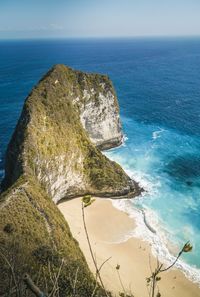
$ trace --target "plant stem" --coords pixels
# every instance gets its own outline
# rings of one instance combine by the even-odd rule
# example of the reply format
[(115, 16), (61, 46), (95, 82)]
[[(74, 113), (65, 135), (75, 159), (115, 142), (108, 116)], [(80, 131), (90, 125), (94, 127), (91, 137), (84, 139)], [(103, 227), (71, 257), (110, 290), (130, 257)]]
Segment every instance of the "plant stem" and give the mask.
[(99, 270), (95, 259), (91, 244), (86, 224), (85, 219), (84, 205), (82, 202), (82, 215), (84, 227), (85, 232), (89, 248), (92, 259), (96, 270), (96, 274), (98, 277), (102, 287), (104, 291), (106, 296), (109, 297), (104, 286)]

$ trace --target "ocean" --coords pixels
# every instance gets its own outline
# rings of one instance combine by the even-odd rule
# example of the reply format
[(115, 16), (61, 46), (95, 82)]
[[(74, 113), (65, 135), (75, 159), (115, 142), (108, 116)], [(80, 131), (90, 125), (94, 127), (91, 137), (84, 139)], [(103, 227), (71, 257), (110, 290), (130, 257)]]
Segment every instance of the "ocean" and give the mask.
[[(166, 264), (171, 262), (186, 241), (190, 241), (193, 246), (193, 252), (184, 255), (177, 265), (187, 274), (189, 278), (200, 283), (200, 136), (200, 38), (137, 38), (133, 39), (96, 39), (40, 40), (0, 41), (0, 179), (4, 173), (4, 158), (7, 145), (17, 122), (25, 99), (33, 87), (38, 81), (54, 64), (61, 63), (83, 71), (94, 72), (108, 74), (114, 84), (118, 96), (125, 140), (121, 147), (107, 151), (105, 155), (121, 164), (124, 169), (144, 188), (145, 192), (139, 197), (130, 201), (125, 200), (114, 202), (115, 206), (126, 211), (137, 220), (137, 228), (130, 234), (125, 234), (123, 240), (131, 236), (135, 236), (143, 238), (151, 243), (153, 252)], [(141, 209), (145, 212), (146, 221), (157, 233), (153, 233), (146, 227)]]

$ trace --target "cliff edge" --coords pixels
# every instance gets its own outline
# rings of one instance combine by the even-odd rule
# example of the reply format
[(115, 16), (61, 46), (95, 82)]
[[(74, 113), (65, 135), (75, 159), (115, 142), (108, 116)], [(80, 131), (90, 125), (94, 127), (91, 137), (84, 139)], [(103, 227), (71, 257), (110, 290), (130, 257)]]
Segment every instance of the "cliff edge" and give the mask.
[[(108, 197), (133, 197), (142, 191), (135, 182), (131, 180), (119, 165), (105, 157), (99, 149), (109, 148), (121, 144), (122, 136), (117, 100), (110, 80), (105, 76), (93, 74), (87, 74), (73, 70), (63, 65), (57, 65), (49, 71), (32, 91), (26, 100), (19, 120), (6, 152), (5, 177), (2, 184), (3, 191), (0, 196), (0, 291), (4, 296), (12, 289), (16, 296), (33, 296), (31, 293), (27, 295), (26, 287), (23, 282), (23, 275), (28, 273), (41, 290), (52, 295), (58, 286), (60, 297), (73, 296), (81, 297), (92, 296), (101, 297), (109, 295), (97, 283), (89, 269), (77, 242), (73, 238), (67, 223), (55, 204), (64, 198), (70, 198), (87, 194)], [(52, 276), (60, 275), (55, 284), (52, 280)]]
[(106, 76), (95, 74), (88, 74), (73, 70), (63, 65), (56, 65), (50, 70), (33, 90), (26, 100), (22, 113), (6, 153), (4, 188), (12, 185), (21, 175), (34, 176), (46, 190), (55, 202), (67, 198), (89, 194), (107, 197), (134, 196), (138, 194), (140, 190), (137, 184), (129, 178), (120, 166), (103, 155), (98, 148), (104, 149), (113, 147), (120, 144), (122, 140), (122, 134), (119, 116), (119, 108), (112, 84)]

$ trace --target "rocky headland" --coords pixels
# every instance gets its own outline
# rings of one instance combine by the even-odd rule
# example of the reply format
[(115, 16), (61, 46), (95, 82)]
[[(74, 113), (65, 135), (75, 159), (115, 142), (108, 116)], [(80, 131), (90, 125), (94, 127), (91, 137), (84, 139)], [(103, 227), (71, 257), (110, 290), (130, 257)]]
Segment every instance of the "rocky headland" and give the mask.
[[(21, 115), (6, 152), (5, 171), (5, 177), (2, 183), (3, 191), (0, 198), (0, 237), (1, 249), (6, 253), (12, 250), (19, 259), (23, 256), (24, 261), (18, 267), (17, 274), (20, 278), (23, 273), (29, 273), (34, 279), (38, 277), (38, 266), (44, 270), (43, 278), (48, 280), (49, 262), (55, 270), (59, 270), (60, 262), (63, 258), (66, 264), (62, 271), (60, 281), (60, 296), (69, 296), (74, 289), (70, 282), (79, 267), (79, 277), (77, 283), (77, 296), (90, 296), (93, 289), (95, 281), (89, 270), (78, 244), (73, 238), (66, 222), (56, 205), (62, 199), (67, 199), (88, 194), (101, 197), (133, 197), (141, 193), (141, 189), (123, 170), (118, 164), (108, 159), (100, 150), (112, 148), (121, 144), (123, 138), (119, 114), (118, 102), (111, 82), (107, 76), (95, 74), (87, 74), (62, 65), (56, 65), (47, 73), (32, 91), (26, 100)], [(0, 291), (5, 293), (9, 285), (9, 268), (4, 261), (0, 258), (1, 272), (4, 277), (4, 282), (0, 281)], [(104, 296), (99, 286), (95, 296)], [(40, 286), (45, 286), (41, 275), (41, 280), (38, 281)], [(51, 282), (46, 285), (51, 287)]]

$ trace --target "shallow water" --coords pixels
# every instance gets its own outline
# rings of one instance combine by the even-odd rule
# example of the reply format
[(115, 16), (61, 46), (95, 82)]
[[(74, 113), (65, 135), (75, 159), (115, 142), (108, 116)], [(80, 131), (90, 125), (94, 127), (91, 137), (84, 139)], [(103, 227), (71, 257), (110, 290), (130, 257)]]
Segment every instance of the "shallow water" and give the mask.
[[(193, 252), (188, 254), (183, 255), (184, 261), (194, 267), (200, 268), (200, 261), (198, 252), (200, 248), (199, 217), (200, 207), (199, 203), (198, 150), (200, 142), (198, 137), (180, 134), (176, 131), (158, 126), (150, 125), (145, 125), (123, 117), (124, 128), (127, 133), (128, 138), (123, 146), (117, 149), (111, 150), (106, 153), (107, 156), (121, 164), (128, 174), (138, 181), (146, 191), (143, 196), (133, 200), (132, 203), (128, 202), (115, 202), (115, 206), (125, 210), (137, 220), (138, 226), (135, 235), (145, 238), (153, 245), (154, 254), (158, 254), (162, 261), (168, 259), (168, 264), (173, 258), (168, 254), (169, 249), (172, 255), (176, 255), (186, 241), (190, 240), (193, 246)], [(185, 265), (185, 272), (190, 273), (192, 279), (200, 282), (200, 271), (195, 271), (191, 274), (190, 268)], [(142, 213), (136, 210), (144, 209), (146, 220), (151, 227), (156, 231), (156, 235), (146, 228)], [(184, 266), (182, 262), (178, 264)]]

